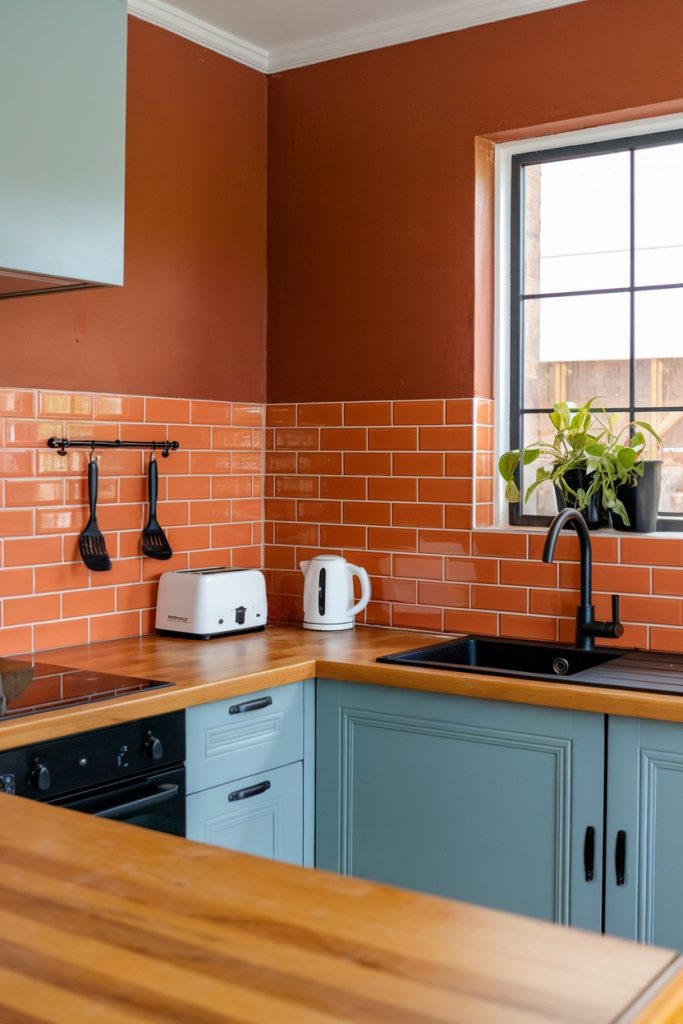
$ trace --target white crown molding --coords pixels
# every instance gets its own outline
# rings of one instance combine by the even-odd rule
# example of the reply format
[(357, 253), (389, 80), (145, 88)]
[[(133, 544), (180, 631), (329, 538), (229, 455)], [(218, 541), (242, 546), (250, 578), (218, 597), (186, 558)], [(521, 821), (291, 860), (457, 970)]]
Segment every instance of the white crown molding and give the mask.
[(128, 13), (172, 32), (200, 45), (233, 59), (238, 62), (265, 73), (269, 71), (269, 56), (268, 51), (230, 34), (179, 9), (161, 0), (128, 0)]
[(380, 48), (459, 30), (477, 25), (533, 13), (586, 0), (459, 0), (448, 5), (427, 9), (415, 14), (383, 20), (363, 29), (332, 33), (291, 46), (270, 49), (268, 63), (269, 72), (281, 71)]
[(359, 29), (330, 33), (289, 45), (266, 50), (203, 21), (161, 0), (128, 0), (129, 13), (265, 73), (279, 72), (371, 50), (459, 30), (477, 25), (535, 13), (544, 10), (587, 1), (583, 0), (458, 0), (413, 14), (383, 20)]

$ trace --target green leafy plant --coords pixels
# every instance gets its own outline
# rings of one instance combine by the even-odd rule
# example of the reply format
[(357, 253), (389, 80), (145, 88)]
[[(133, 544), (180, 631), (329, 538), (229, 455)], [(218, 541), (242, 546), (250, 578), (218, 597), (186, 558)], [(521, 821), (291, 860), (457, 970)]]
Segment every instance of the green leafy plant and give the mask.
[[(629, 525), (628, 513), (618, 495), (619, 488), (625, 485), (635, 486), (643, 473), (643, 455), (650, 437), (660, 445), (661, 439), (651, 425), (643, 421), (632, 421), (617, 430), (615, 416), (593, 407), (594, 397), (579, 407), (567, 402), (556, 403), (549, 417), (555, 432), (551, 441), (538, 441), (520, 450), (511, 450), (500, 456), (498, 469), (506, 484), (506, 496), (509, 502), (519, 502), (520, 494), (516, 479), (519, 465), (528, 466), (538, 462), (535, 479), (526, 491), (526, 502), (540, 485), (549, 481), (563, 491), (566, 505), (585, 510), (595, 496), (604, 510), (620, 517), (625, 525)], [(567, 476), (573, 470), (583, 470), (588, 485), (574, 489), (568, 482)]]

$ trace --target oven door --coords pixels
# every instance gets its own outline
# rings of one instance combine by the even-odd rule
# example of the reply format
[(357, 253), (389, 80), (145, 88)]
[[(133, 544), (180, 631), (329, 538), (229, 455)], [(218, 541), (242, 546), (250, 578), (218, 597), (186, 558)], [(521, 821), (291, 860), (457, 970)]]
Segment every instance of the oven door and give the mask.
[(113, 819), (157, 831), (185, 837), (185, 770), (183, 765), (168, 770), (83, 792), (56, 801), (59, 805), (99, 817)]

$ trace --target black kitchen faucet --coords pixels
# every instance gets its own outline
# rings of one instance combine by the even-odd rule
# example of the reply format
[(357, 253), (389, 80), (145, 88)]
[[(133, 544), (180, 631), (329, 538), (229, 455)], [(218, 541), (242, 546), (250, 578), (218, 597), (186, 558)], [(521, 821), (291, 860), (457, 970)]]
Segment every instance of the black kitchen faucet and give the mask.
[(567, 524), (571, 524), (577, 532), (580, 548), (580, 603), (577, 608), (575, 646), (582, 650), (592, 650), (594, 646), (594, 638), (598, 637), (615, 639), (623, 635), (623, 626), (619, 621), (619, 595), (612, 595), (612, 621), (595, 620), (595, 611), (592, 601), (592, 556), (590, 535), (584, 517), (575, 508), (567, 508), (558, 514), (553, 520), (549, 528), (544, 547), (542, 560), (547, 563), (553, 563), (556, 543), (560, 532)]

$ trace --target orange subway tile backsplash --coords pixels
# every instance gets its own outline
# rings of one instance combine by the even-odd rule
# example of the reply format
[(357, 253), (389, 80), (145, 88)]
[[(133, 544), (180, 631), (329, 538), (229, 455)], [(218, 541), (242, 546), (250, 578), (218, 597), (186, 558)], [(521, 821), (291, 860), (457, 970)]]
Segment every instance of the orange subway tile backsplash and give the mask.
[(436, 453), (396, 453), (393, 457), (393, 475), (398, 476), (439, 477), (444, 476), (444, 454)]
[[(495, 480), (492, 401), (478, 398), (261, 405), (197, 400), (0, 388), (0, 654), (11, 654), (141, 633), (152, 629), (158, 576), (169, 569), (216, 565), (267, 567), (271, 622), (302, 619), (300, 561), (322, 551), (340, 554), (367, 569), (373, 582), (373, 600), (361, 620), (371, 624), (425, 630), (498, 634), (572, 642), (578, 582), (578, 546), (573, 535), (560, 538), (555, 566), (541, 564), (544, 533), (492, 528)], [(625, 633), (619, 644), (683, 651), (683, 541), (676, 536), (650, 537), (605, 533), (593, 535), (595, 605), (599, 617), (609, 615), (611, 592), (620, 593)], [(176, 554), (166, 563), (141, 558), (140, 529), (146, 518), (146, 452), (100, 451), (99, 518), (113, 562), (112, 572), (91, 574), (79, 559), (77, 537), (87, 518), (85, 475), (88, 452), (73, 449), (64, 458), (44, 445), (53, 433), (76, 439), (179, 439), (182, 449), (159, 461), (159, 517)]]
[(408, 426), (396, 427), (377, 427), (368, 429), (368, 449), (382, 451), (412, 451), (417, 450), (417, 428)]
[(341, 425), (343, 416), (341, 403), (326, 403), (320, 404), (310, 403), (297, 406), (297, 422), (298, 426), (337, 426)]
[[(265, 524), (274, 542), (266, 548), (266, 567), (295, 570), (297, 562), (322, 550), (340, 554), (366, 567), (373, 583), (373, 599), (363, 619), (371, 624), (417, 629), (484, 633), (573, 642), (575, 608), (578, 600), (578, 546), (573, 535), (560, 538), (555, 565), (541, 563), (544, 533), (490, 528), (494, 520), (495, 460), (493, 450), (493, 401), (478, 398), (343, 403), (341, 427), (321, 427), (317, 449), (311, 435), (297, 453), (297, 465), (274, 461), (278, 452), (267, 453), (267, 486), (276, 494), (296, 493), (297, 470), (310, 489), (316, 476), (320, 481), (320, 497), (344, 500), (343, 525), (331, 525), (311, 518), (312, 506), (297, 513), (297, 522), (272, 521)], [(611, 592), (621, 593), (625, 643), (683, 651), (683, 541), (673, 537), (642, 537), (604, 533), (593, 536), (595, 606), (599, 616), (609, 616)], [(299, 579), (290, 587), (287, 574), (279, 576), (274, 614), (296, 621), (302, 618)], [(298, 423), (329, 423), (339, 415), (339, 403), (331, 403), (329, 414), (317, 403), (308, 415), (298, 405)], [(294, 423), (288, 407), (277, 407), (267, 413), (271, 423)], [(337, 468), (324, 463), (334, 450)]]
[[(189, 567), (191, 558), (201, 564), (262, 565), (262, 404), (199, 401), (123, 395), (0, 388), (0, 454), (0, 648), (5, 655), (137, 634), (152, 629), (158, 578), (164, 570)], [(140, 532), (147, 516), (147, 452), (131, 450), (99, 450), (98, 518), (113, 564), (111, 572), (90, 573), (79, 558), (77, 539), (87, 520), (86, 451), (73, 448), (64, 457), (44, 446), (52, 434), (75, 439), (178, 440), (182, 448), (159, 460), (159, 519), (175, 552), (168, 563), (142, 558)]]
[(683, 569), (670, 569), (654, 568), (652, 571), (652, 593), (662, 595), (671, 595), (683, 598)]
[(472, 439), (472, 428), (468, 426), (455, 426), (435, 427), (427, 426), (419, 429), (419, 446), (420, 450), (439, 451), (471, 451)]
[(392, 520), (394, 526), (405, 527), (440, 528), (444, 526), (444, 507), (440, 504), (429, 504), (422, 502), (418, 503), (394, 503)]
[(320, 447), (324, 450), (357, 451), (363, 451), (367, 449), (367, 432), (364, 428), (356, 427), (321, 428), (320, 435)]
[[(334, 499), (361, 500), (366, 499), (368, 488), (366, 479), (361, 477), (336, 477), (327, 476), (319, 478), (321, 498)], [(381, 494), (376, 497), (383, 498)]]
[(190, 423), (191, 402), (184, 399), (162, 398), (151, 397), (145, 399), (145, 422), (150, 423)]
[[(344, 425), (349, 426), (359, 425), (364, 426), (371, 426), (390, 425), (392, 421), (392, 402), (357, 402), (355, 403), (346, 403), (344, 407)], [(394, 419), (394, 423), (406, 422)], [(396, 407), (394, 402), (394, 416)]]
[(397, 401), (393, 403), (393, 423), (399, 425), (403, 424), (420, 426), (428, 424), (441, 425), (445, 423), (445, 404), (443, 400), (425, 400), (421, 401)]
[(387, 476), (391, 474), (392, 457), (390, 453), (379, 453), (343, 452), (343, 471), (345, 475), (354, 475), (367, 477), (374, 476)]

